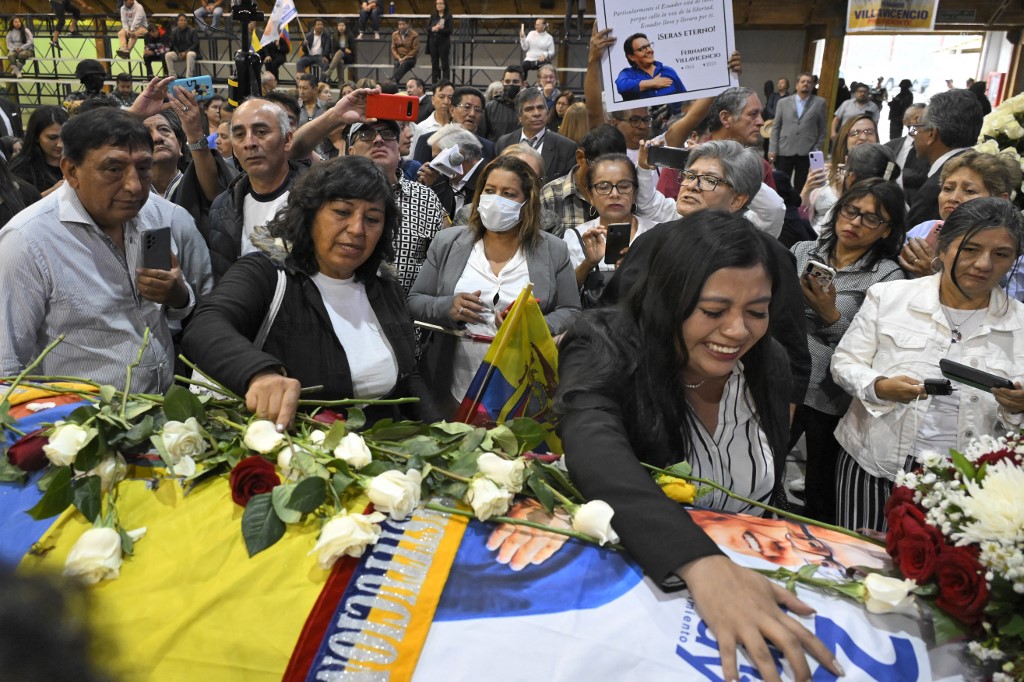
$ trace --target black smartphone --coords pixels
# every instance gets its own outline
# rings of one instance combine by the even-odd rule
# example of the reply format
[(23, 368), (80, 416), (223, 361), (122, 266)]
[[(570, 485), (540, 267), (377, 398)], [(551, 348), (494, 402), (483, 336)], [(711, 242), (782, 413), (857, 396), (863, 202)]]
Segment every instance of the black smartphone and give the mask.
[(142, 251), (143, 267), (147, 268), (167, 271), (171, 270), (171, 231), (169, 226), (145, 231), (142, 236)]
[(680, 170), (685, 170), (688, 157), (689, 150), (681, 148), (662, 146), (653, 146), (648, 149), (648, 164), (661, 168), (670, 168)]
[(631, 223), (608, 224), (605, 248), (604, 264), (614, 265), (621, 257), (621, 251), (629, 246), (630, 241)]
[(953, 381), (971, 386), (980, 390), (989, 391), (993, 388), (1014, 388), (1013, 382), (1003, 377), (983, 371), (946, 359), (941, 359), (939, 365), (943, 376)]

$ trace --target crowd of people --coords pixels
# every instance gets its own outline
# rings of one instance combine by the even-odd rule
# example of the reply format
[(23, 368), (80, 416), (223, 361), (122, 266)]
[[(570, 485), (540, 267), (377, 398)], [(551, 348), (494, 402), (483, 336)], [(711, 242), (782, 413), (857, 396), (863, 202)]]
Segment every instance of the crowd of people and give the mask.
[[(268, 61), (263, 94), (231, 107), (220, 97), (200, 102), (191, 90), (169, 89), (172, 78), (155, 78), (140, 92), (101, 93), (102, 75), (82, 68), (84, 91), (73, 108), (38, 106), (23, 127), (16, 111), (0, 100), (0, 126), (19, 143), (0, 146), (0, 375), (18, 374), (59, 334), (65, 337), (43, 360), (37, 372), (121, 385), (132, 362), (131, 390), (155, 393), (170, 387), (179, 351), (283, 430), (296, 414), (299, 397), (330, 399), (416, 396), (420, 402), (371, 412), (369, 418), (451, 419), (512, 303), (528, 282), (560, 349), (556, 411), (568, 468), (583, 495), (611, 503), (622, 544), (665, 590), (685, 583), (722, 647), (724, 669), (735, 676), (735, 646), (742, 645), (763, 674), (776, 671), (765, 640), (783, 650), (799, 680), (809, 673), (803, 649), (840, 675), (823, 644), (778, 607), (807, 612), (795, 597), (734, 563), (659, 489), (643, 466), (689, 461), (695, 472), (762, 503), (786, 503), (782, 474), (788, 452), (802, 435), (807, 441), (806, 514), (853, 528), (884, 529), (883, 507), (896, 475), (926, 449), (962, 448), (972, 436), (999, 434), (1024, 423), (1024, 305), (1018, 301), (1024, 224), (1013, 197), (1023, 181), (1018, 165), (975, 150), (984, 108), (971, 90), (949, 89), (919, 106), (901, 93), (889, 101), (892, 143), (879, 145), (877, 105), (863, 83), (831, 114), (809, 73), (780, 81), (765, 102), (746, 86), (688, 102), (678, 114), (665, 107), (604, 111), (599, 69), (588, 70), (582, 93), (560, 88), (544, 21), (522, 36), (526, 64), (508, 66), (493, 90), (452, 84), (447, 48), (452, 15), (440, 0), (428, 31), (433, 82), (403, 77), (418, 53), (418, 34), (402, 21), (392, 40), (393, 80), (351, 82), (335, 99), (316, 72), (300, 74), (294, 93), (282, 90)], [(379, 5), (368, 1), (356, 37), (318, 21), (304, 38), (303, 61), (321, 74), (343, 74), (352, 41), (379, 27)], [(960, 384), (947, 396), (925, 392), (944, 358), (1011, 379), (1015, 387), (983, 391)], [(402, 91), (420, 101), (419, 122), (365, 117), (368, 96)], [(169, 73), (193, 68), (194, 31), (183, 14), (164, 58)], [(170, 230), (171, 268), (147, 267), (148, 232)], [(594, 27), (588, 61), (595, 66), (617, 39)], [(758, 508), (715, 494), (701, 500), (714, 509), (759, 514)], [(660, 145), (688, 150), (673, 167), (649, 162)], [(125, 50), (151, 28), (126, 23)], [(767, 151), (761, 145), (766, 115), (774, 120)], [(216, 25), (220, 3), (211, 1), (203, 13)], [(820, 156), (827, 135), (835, 139), (830, 160)], [(642, 37), (629, 37), (632, 53), (643, 52)]]

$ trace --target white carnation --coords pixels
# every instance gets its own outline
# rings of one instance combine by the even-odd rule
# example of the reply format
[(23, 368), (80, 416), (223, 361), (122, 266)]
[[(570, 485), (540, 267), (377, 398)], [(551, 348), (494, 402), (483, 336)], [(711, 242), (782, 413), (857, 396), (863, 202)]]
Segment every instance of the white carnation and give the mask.
[(1024, 470), (1010, 460), (1003, 460), (989, 465), (985, 478), (979, 482), (969, 481), (965, 483), (965, 492), (955, 501), (965, 514), (975, 520), (964, 524), (962, 531), (957, 534), (957, 539), (970, 543), (979, 543), (989, 539), (1005, 543), (1015, 543), (1024, 542), (1024, 497), (1020, 493), (1024, 488)]

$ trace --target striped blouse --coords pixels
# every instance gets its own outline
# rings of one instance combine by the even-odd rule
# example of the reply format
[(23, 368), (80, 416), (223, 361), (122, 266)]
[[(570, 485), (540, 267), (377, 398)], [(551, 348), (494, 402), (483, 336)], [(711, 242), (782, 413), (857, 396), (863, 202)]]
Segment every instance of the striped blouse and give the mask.
[[(698, 419), (693, 419), (694, 427), (691, 433), (690, 461), (694, 475), (717, 482), (737, 494), (765, 503), (769, 502), (774, 486), (774, 458), (768, 438), (755, 417), (756, 411), (742, 371), (742, 363), (738, 363), (727, 381), (719, 406), (717, 428), (712, 436)], [(728, 497), (725, 493), (715, 490), (698, 498), (696, 504), (713, 509), (762, 515), (761, 509)]]

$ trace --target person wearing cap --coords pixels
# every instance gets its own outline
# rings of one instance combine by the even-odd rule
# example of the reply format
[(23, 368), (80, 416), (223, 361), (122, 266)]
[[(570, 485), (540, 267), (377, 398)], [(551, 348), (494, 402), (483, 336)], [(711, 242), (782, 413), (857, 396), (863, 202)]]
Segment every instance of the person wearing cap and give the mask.
[(399, 172), (400, 153), (399, 148), (400, 125), (394, 120), (380, 119), (372, 123), (355, 123), (349, 133), (348, 155), (368, 157), (383, 171), (390, 184), (400, 211), (401, 223), (392, 239), (394, 250), (394, 269), (405, 294), (409, 293), (424, 261), (431, 242), (438, 231), (450, 224), (448, 216), (436, 194), (430, 188), (405, 178)]
[(125, 0), (121, 7), (120, 14), (122, 26), (118, 33), (119, 47), (116, 54), (123, 59), (128, 59), (137, 39), (146, 37), (148, 33), (148, 20), (144, 8), (137, 0)]
[(80, 61), (75, 70), (75, 76), (82, 84), (84, 89), (69, 95), (65, 100), (66, 102), (83, 101), (101, 95), (106, 73), (102, 63), (94, 59), (85, 59)]

